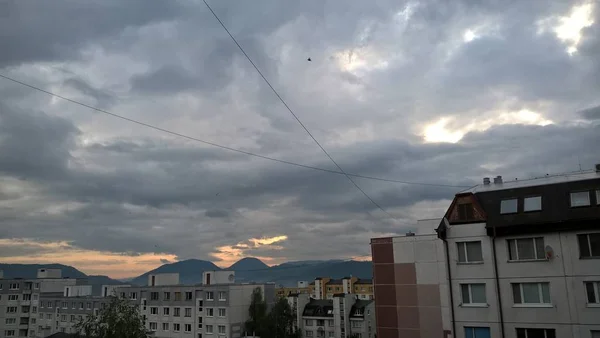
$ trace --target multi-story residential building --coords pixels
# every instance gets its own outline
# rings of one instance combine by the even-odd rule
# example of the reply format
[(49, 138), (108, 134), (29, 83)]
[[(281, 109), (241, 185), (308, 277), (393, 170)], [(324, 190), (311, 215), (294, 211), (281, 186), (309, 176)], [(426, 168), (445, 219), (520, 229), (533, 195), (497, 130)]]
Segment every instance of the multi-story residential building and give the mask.
[(37, 335), (39, 313), (41, 306), (41, 295), (45, 292), (51, 292), (57, 290), (61, 290), (67, 285), (75, 285), (80, 281), (73, 279), (62, 279), (60, 269), (39, 269), (37, 274), (38, 278), (34, 279), (22, 279), (18, 278), (10, 279), (0, 279), (0, 337), (36, 337)]
[(311, 338), (338, 337), (343, 338), (354, 336), (360, 338), (371, 338), (375, 336), (375, 305), (373, 300), (358, 300), (355, 295), (341, 293), (336, 295), (331, 299), (318, 299), (310, 298), (310, 294), (291, 294), (288, 299), (296, 316), (295, 323), (297, 328), (301, 330), (304, 337)]
[(307, 281), (298, 281), (296, 287), (291, 287), (279, 286), (276, 290), (276, 296), (284, 298), (291, 294), (307, 293), (311, 293), (310, 289), (309, 284)]
[(371, 240), (374, 284), (376, 303), (375, 307), (378, 338), (437, 338), (448, 337), (452, 333), (450, 315), (448, 286), (446, 275), (446, 263), (443, 243), (437, 237), (433, 229), (439, 224), (439, 220), (418, 220), (419, 234), (409, 233), (405, 236), (375, 238)]
[(329, 277), (319, 277), (309, 284), (309, 283), (305, 281), (298, 282), (297, 287), (285, 287), (281, 286), (277, 288), (276, 292), (278, 297), (286, 297), (292, 294), (297, 294), (308, 293), (312, 298), (319, 299), (332, 299), (335, 294), (343, 293), (348, 294), (354, 294), (358, 299), (369, 300), (374, 299), (373, 284), (372, 279), (361, 279), (357, 277), (345, 277), (341, 279), (333, 279)]
[[(582, 172), (518, 181), (505, 182), (498, 176), (492, 181), (486, 178), (483, 184), (456, 194), (438, 229), (438, 234), (444, 243), (450, 283), (449, 288), (455, 337), (484, 338), (491, 337), (514, 338), (600, 338), (600, 165), (596, 171)], [(378, 283), (379, 275), (376, 268), (376, 291), (379, 302)], [(402, 271), (397, 271), (396, 276), (403, 275)]]
[(117, 288), (117, 292), (131, 299), (138, 299), (141, 313), (146, 319), (146, 327), (153, 332), (155, 337), (196, 337), (235, 338), (244, 336), (244, 325), (248, 318), (248, 310), (254, 290), (260, 288), (268, 305), (272, 306), (275, 299), (275, 284), (235, 284), (235, 273), (231, 271), (210, 271), (203, 273), (203, 283), (196, 285), (180, 285), (178, 275), (174, 274), (167, 276), (159, 274), (149, 276), (149, 286)]

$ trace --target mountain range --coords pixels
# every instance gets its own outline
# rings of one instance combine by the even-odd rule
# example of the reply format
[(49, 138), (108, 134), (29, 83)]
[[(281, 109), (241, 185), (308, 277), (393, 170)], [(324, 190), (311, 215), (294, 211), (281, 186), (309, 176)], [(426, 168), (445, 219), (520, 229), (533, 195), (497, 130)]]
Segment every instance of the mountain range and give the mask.
[(299, 281), (311, 281), (318, 277), (329, 276), (333, 278), (341, 278), (347, 276), (355, 276), (361, 278), (372, 278), (372, 262), (366, 261), (318, 260), (289, 262), (270, 267), (258, 258), (244, 258), (225, 269), (220, 268), (210, 261), (191, 259), (165, 264), (155, 269), (136, 277), (123, 280), (115, 280), (105, 276), (89, 276), (71, 266), (59, 264), (0, 264), (0, 269), (4, 270), (4, 278), (36, 278), (37, 268), (61, 268), (63, 277), (76, 278), (87, 278), (90, 284), (124, 284), (147, 285), (148, 275), (156, 273), (180, 273), (180, 283), (187, 284), (201, 284), (203, 271), (228, 270), (236, 271), (236, 282), (273, 282), (278, 285), (293, 286)]

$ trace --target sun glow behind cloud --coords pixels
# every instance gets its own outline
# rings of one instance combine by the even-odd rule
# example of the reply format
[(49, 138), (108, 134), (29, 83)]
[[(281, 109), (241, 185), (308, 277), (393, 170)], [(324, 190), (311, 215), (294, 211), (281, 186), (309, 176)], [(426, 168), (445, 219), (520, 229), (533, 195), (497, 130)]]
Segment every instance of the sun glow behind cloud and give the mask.
[(474, 120), (468, 124), (458, 123), (456, 118), (452, 117), (443, 117), (432, 123), (425, 126), (423, 130), (423, 135), (425, 142), (432, 143), (440, 142), (455, 143), (461, 140), (466, 133), (473, 131), (484, 131), (495, 125), (517, 124), (536, 125), (544, 126), (555, 123), (552, 121), (544, 118), (541, 114), (527, 110), (521, 110), (516, 112), (509, 112), (501, 113), (493, 117), (489, 117), (485, 119)]
[(542, 34), (546, 32), (551, 31), (564, 43), (567, 45), (567, 52), (572, 55), (577, 52), (577, 47), (580, 41), (582, 29), (589, 27), (594, 23), (592, 16), (594, 8), (593, 3), (589, 2), (573, 7), (568, 15), (564, 16), (557, 16), (544, 19), (538, 22), (538, 34)]
[(245, 242), (241, 242), (234, 245), (229, 245), (217, 247), (215, 252), (210, 255), (218, 259), (217, 265), (221, 267), (228, 267), (240, 259), (249, 256), (257, 258), (269, 265), (279, 263), (279, 261), (271, 257), (251, 254), (247, 252), (261, 248), (271, 250), (283, 250), (283, 247), (278, 245), (273, 245), (273, 244), (285, 241), (289, 238), (284, 235), (279, 236), (256, 238), (250, 238)]

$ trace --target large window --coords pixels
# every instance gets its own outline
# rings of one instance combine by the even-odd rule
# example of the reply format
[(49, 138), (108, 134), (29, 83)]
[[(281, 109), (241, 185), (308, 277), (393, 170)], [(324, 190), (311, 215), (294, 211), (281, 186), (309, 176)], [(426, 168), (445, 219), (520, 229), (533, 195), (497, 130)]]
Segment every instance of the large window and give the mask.
[(168, 316), (170, 315), (170, 308), (168, 307), (163, 307), (163, 315)]
[(206, 316), (209, 317), (213, 317), (214, 315), (214, 309), (212, 308), (206, 308)]
[(578, 235), (579, 248), (580, 252), (580, 258), (600, 258), (600, 233), (592, 233), (588, 234), (582, 234)]
[(489, 338), (491, 337), (490, 332), (490, 328), (488, 327), (464, 327), (465, 334), (465, 338)]
[(175, 307), (174, 310), (174, 317), (180, 317), (180, 309), (179, 307)]
[(170, 292), (163, 292), (163, 300), (165, 301), (169, 301), (170, 299)]
[(157, 323), (155, 322), (150, 322), (149, 325), (149, 329), (152, 331), (157, 331)]
[(540, 196), (536, 196), (532, 197), (526, 197), (524, 200), (524, 210), (525, 212), (542, 210), (542, 197)]
[(159, 300), (159, 292), (151, 292), (150, 297), (151, 295), (150, 299), (153, 300)]
[(192, 325), (190, 324), (184, 324), (184, 332), (191, 332), (192, 330)]
[(513, 239), (508, 240), (509, 256), (509, 260), (515, 261), (526, 260), (541, 260), (546, 259), (544, 241), (543, 237), (537, 237), (533, 238), (529, 238)]
[(193, 293), (191, 292), (185, 292), (185, 300), (187, 301), (192, 300), (193, 296)]
[(461, 263), (483, 262), (481, 241), (470, 241), (468, 242), (457, 242), (458, 257), (458, 261)]
[(551, 302), (550, 296), (549, 283), (545, 282), (540, 283), (516, 283), (512, 284), (513, 292), (514, 303), (516, 304), (531, 305), (550, 304)]
[(206, 331), (206, 333), (213, 333), (213, 325), (206, 325), (205, 329)]
[(211, 291), (207, 292), (206, 293), (206, 300), (214, 300), (214, 293)]
[(150, 307), (150, 314), (153, 315), (158, 315), (158, 307)]
[(306, 319), (305, 321), (305, 325), (308, 326), (313, 326), (313, 320), (311, 319)]
[(503, 214), (517, 213), (518, 200), (516, 199), (509, 199), (505, 200), (502, 200), (501, 203), (500, 213)]
[(554, 329), (550, 329), (528, 328), (517, 328), (516, 330), (517, 334), (517, 338), (556, 338)]
[(162, 330), (164, 331), (168, 331), (169, 329), (169, 323), (162, 323)]
[(571, 207), (575, 207), (588, 206), (590, 205), (590, 195), (588, 191), (585, 191), (581, 192), (572, 192), (570, 193), (570, 197)]
[(485, 286), (485, 284), (461, 284), (462, 300), (462, 305), (487, 305)]
[(192, 308), (185, 308), (184, 312), (184, 316), (187, 317), (191, 317), (192, 315)]
[(221, 334), (226, 334), (226, 326), (224, 325), (219, 325), (218, 328), (218, 333)]
[(590, 304), (600, 305), (600, 282), (595, 281), (593, 282), (585, 282), (585, 286), (587, 297), (587, 303)]
[(219, 308), (218, 311), (218, 316), (221, 317), (226, 317), (226, 309), (224, 308)]
[(173, 331), (175, 332), (179, 332), (180, 330), (180, 324), (178, 323), (173, 323)]

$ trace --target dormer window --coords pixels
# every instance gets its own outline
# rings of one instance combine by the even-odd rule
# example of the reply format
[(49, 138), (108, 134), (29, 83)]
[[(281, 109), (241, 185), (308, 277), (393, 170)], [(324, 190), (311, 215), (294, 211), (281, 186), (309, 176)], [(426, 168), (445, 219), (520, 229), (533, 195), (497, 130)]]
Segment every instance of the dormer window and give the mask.
[(458, 216), (460, 220), (470, 220), (474, 219), (473, 204), (471, 203), (465, 203), (461, 204), (458, 204)]
[(587, 191), (583, 191), (581, 192), (572, 192), (570, 193), (570, 197), (571, 207), (576, 207), (589, 206), (590, 204), (590, 199), (589, 192)]
[(506, 214), (517, 213), (517, 208), (518, 202), (517, 204), (517, 199), (506, 199), (508, 200), (503, 200), (501, 201), (500, 212), (502, 214)]
[(541, 196), (535, 196), (531, 197), (526, 197), (524, 200), (524, 211), (527, 212), (534, 211), (538, 211), (542, 210), (542, 200)]

